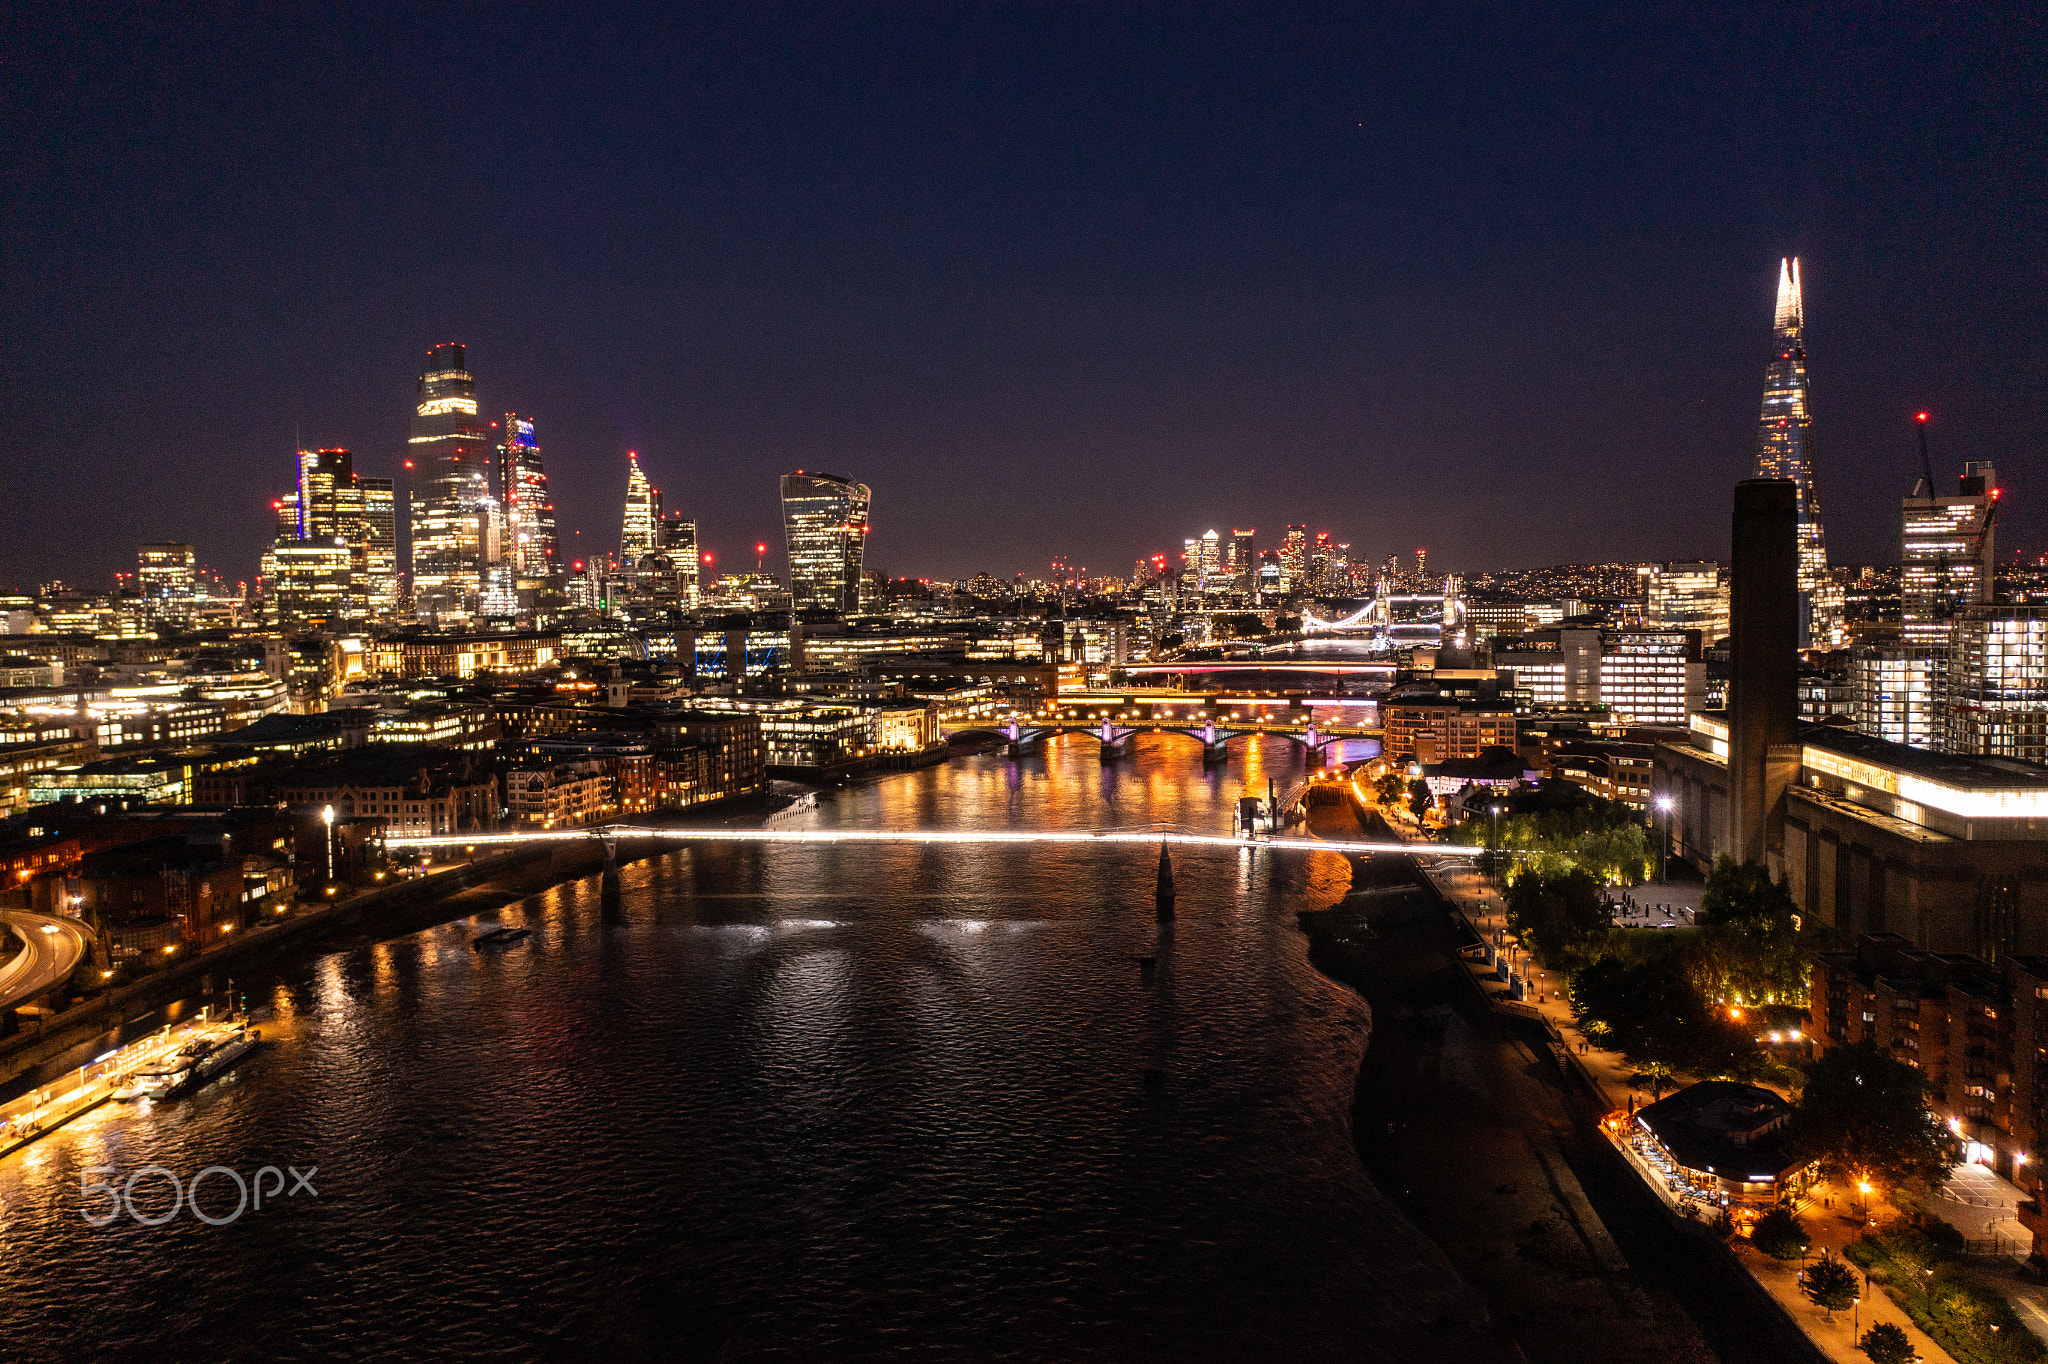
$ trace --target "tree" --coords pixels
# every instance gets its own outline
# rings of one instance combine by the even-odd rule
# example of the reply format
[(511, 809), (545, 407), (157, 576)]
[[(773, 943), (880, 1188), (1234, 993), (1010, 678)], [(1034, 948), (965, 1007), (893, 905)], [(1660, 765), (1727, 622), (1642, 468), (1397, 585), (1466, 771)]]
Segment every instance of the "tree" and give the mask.
[(1400, 775), (1390, 772), (1379, 777), (1374, 788), (1380, 803), (1391, 805), (1400, 799), (1407, 787)]
[(1805, 1273), (1804, 1290), (1809, 1299), (1822, 1308), (1827, 1321), (1832, 1322), (1834, 1312), (1848, 1308), (1857, 1298), (1857, 1278), (1854, 1272), (1840, 1261), (1825, 1255)]
[(1825, 948), (1829, 933), (1822, 925), (1806, 926), (1786, 882), (1773, 882), (1764, 866), (1721, 857), (1708, 879), (1695, 923), (1703, 931), (1695, 977), (1705, 991), (1716, 997), (1747, 1002), (1805, 1001), (1812, 954)]
[(1434, 802), (1434, 797), (1426, 782), (1418, 779), (1410, 783), (1408, 789), (1410, 797), (1409, 808), (1419, 822)]
[(1704, 888), (1696, 922), (1703, 927), (1726, 925), (1753, 928), (1798, 915), (1786, 881), (1772, 882), (1767, 869), (1757, 862), (1739, 863), (1725, 854), (1718, 858)]
[(1874, 1364), (1913, 1364), (1916, 1356), (1906, 1332), (1895, 1323), (1882, 1322), (1875, 1324), (1864, 1333), (1859, 1346)]
[(1576, 870), (1557, 875), (1524, 872), (1507, 888), (1507, 927), (1522, 938), (1537, 961), (1550, 970), (1568, 970), (1590, 959), (1612, 928), (1602, 885), (1586, 872)]
[(1806, 1230), (1795, 1215), (1787, 1208), (1781, 1206), (1773, 1208), (1757, 1221), (1751, 1233), (1752, 1244), (1761, 1252), (1781, 1261), (1799, 1259), (1807, 1253), (1811, 1243)]
[(1790, 1135), (1795, 1153), (1820, 1163), (1825, 1177), (1842, 1182), (1874, 1181), (1889, 1186), (1933, 1187), (1945, 1179), (1957, 1161), (1952, 1138), (1926, 1103), (1926, 1084), (1921, 1072), (1866, 1041), (1833, 1047), (1806, 1069), (1806, 1085), (1792, 1121)]
[(1616, 1047), (1645, 1074), (1652, 1062), (1698, 1076), (1749, 1079), (1765, 1073), (1770, 1064), (1750, 1029), (1730, 1017), (1728, 1011), (1709, 1003), (1694, 984), (1677, 954), (1665, 954), (1631, 964), (1615, 956), (1604, 956), (1573, 972), (1570, 991), (1572, 1006), (1582, 1019), (1596, 1019), (1609, 1025)]

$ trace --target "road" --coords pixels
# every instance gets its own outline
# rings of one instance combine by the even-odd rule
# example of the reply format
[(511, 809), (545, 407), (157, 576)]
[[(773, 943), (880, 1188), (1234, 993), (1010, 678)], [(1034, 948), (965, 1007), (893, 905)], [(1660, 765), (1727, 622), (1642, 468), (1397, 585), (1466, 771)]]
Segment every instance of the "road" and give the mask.
[(30, 1001), (67, 980), (90, 949), (91, 939), (86, 930), (74, 920), (9, 910), (0, 910), (0, 924), (26, 944), (25, 949), (0, 968), (0, 1010), (12, 1009)]

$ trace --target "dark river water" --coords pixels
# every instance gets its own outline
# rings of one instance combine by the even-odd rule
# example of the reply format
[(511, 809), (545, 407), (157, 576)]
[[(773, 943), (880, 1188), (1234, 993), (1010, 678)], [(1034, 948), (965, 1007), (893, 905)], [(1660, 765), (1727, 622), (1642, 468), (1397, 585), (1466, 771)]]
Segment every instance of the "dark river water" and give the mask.
[[(1153, 855), (1138, 848), (759, 846), (686, 850), (626, 868), (616, 907), (585, 879), (468, 920), (296, 963), (241, 986), (274, 1010), (265, 1045), (200, 1094), (145, 1110), (110, 1104), (0, 1164), (0, 1358), (287, 1359), (553, 1358), (1444, 1359), (1483, 1354), (1478, 1301), (1361, 1172), (1346, 1123), (1370, 1019), (1363, 1003), (1310, 968), (1294, 914), (1340, 898), (1352, 874), (1341, 856), (1227, 851), (1176, 856), (1180, 914), (1167, 931), (1153, 921)], [(986, 754), (828, 794), (800, 825), (1066, 828), (1157, 823), (1222, 832), (1236, 797), (1300, 777), (1299, 749), (1272, 738), (1205, 772), (1193, 742), (1145, 735), (1133, 756), (1107, 767), (1080, 736), (1018, 761)], [(80, 1188), (158, 1165), (184, 1179), (211, 1165), (250, 1175), (263, 1166), (313, 1168), (313, 1187), (213, 1227), (183, 1210), (162, 1226), (84, 1221), (108, 1205)], [(467, 939), (492, 920), (537, 930), (517, 947), (473, 952)], [(169, 1186), (152, 1173), (135, 1186), (144, 1216), (169, 1209)], [(234, 1208), (234, 1186), (215, 1174), (202, 1198), (214, 1217)], [(1155, 984), (1141, 985), (1138, 957), (1160, 958)]]

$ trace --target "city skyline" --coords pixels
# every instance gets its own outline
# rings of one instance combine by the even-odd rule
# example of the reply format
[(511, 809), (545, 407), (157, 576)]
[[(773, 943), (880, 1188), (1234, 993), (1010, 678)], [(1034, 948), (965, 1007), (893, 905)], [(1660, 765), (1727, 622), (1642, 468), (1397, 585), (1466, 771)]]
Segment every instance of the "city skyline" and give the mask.
[[(631, 448), (722, 557), (777, 535), (770, 480), (795, 467), (850, 468), (891, 499), (876, 563), (892, 573), (1006, 575), (1051, 559), (1116, 566), (1210, 526), (1326, 517), (1372, 553), (1426, 542), (1447, 566), (1720, 556), (1711, 492), (1748, 466), (1772, 261), (1798, 255), (1809, 296), (1830, 552), (1847, 563), (1892, 557), (1894, 503), (1915, 475), (1910, 413), (1932, 410), (1940, 462), (1993, 461), (2018, 494), (2001, 543), (2031, 553), (2044, 541), (2040, 387), (2032, 381), (2042, 268), (2023, 194), (2041, 162), (2035, 62), (1993, 22), (1938, 15), (1894, 25), (1736, 16), (1623, 30), (1544, 15), (1514, 42), (1468, 44), (1446, 19), (1368, 20), (1332, 11), (1321, 20), (971, 16), (877, 22), (862, 66), (815, 54), (775, 20), (746, 31), (656, 21), (647, 44), (691, 56), (641, 65), (615, 40), (479, 15), (460, 62), (435, 34), (400, 62), (356, 61), (370, 91), (361, 129), (325, 95), (282, 98), (203, 79), (187, 34), (140, 46), (165, 97), (137, 109), (116, 98), (140, 59), (44, 13), (19, 34), (29, 132), (64, 113), (76, 142), (33, 136), (10, 200), (10, 420), (0, 444), (16, 492), (0, 525), (0, 579), (104, 581), (140, 541), (184, 540), (219, 567), (255, 562), (271, 469), (296, 446), (350, 448), (367, 475), (396, 477), (407, 434), (395, 411), (426, 347), (454, 336), (472, 347), (486, 407), (540, 417), (561, 528), (611, 537), (617, 454)], [(208, 33), (217, 60), (283, 73), (308, 59), (311, 34), (257, 27)], [(490, 225), (450, 234), (457, 185), (531, 186)], [(1761, 70), (1819, 71), (1795, 98), (1682, 99), (1663, 87), (1750, 91)], [(189, 129), (251, 117), (276, 131), (220, 161)], [(81, 155), (130, 128), (163, 151), (146, 166)], [(445, 66), (549, 77), (471, 83), (442, 111)], [(346, 59), (378, 50), (366, 20), (322, 35)], [(1938, 43), (1954, 79), (1914, 81), (1899, 64)], [(645, 128), (631, 154), (585, 126)], [(206, 326), (184, 329), (169, 300), (202, 300)], [(88, 528), (58, 544), (35, 531), (50, 516)], [(100, 466), (114, 506), (66, 472)], [(1563, 83), (1511, 55), (1541, 49)], [(1406, 74), (1386, 80), (1381, 51), (1403, 52)]]

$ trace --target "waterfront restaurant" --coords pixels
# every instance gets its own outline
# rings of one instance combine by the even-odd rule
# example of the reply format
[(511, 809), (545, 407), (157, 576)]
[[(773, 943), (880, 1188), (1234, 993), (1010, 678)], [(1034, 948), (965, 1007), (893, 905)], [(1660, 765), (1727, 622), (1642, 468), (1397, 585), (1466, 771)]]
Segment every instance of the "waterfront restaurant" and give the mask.
[(1675, 1192), (1692, 1192), (1732, 1211), (1761, 1211), (1773, 1205), (1803, 1166), (1789, 1151), (1786, 1128), (1793, 1110), (1787, 1101), (1768, 1089), (1733, 1081), (1704, 1081), (1683, 1089), (1638, 1111), (1635, 1122), (1647, 1141), (1638, 1148), (1658, 1168)]

